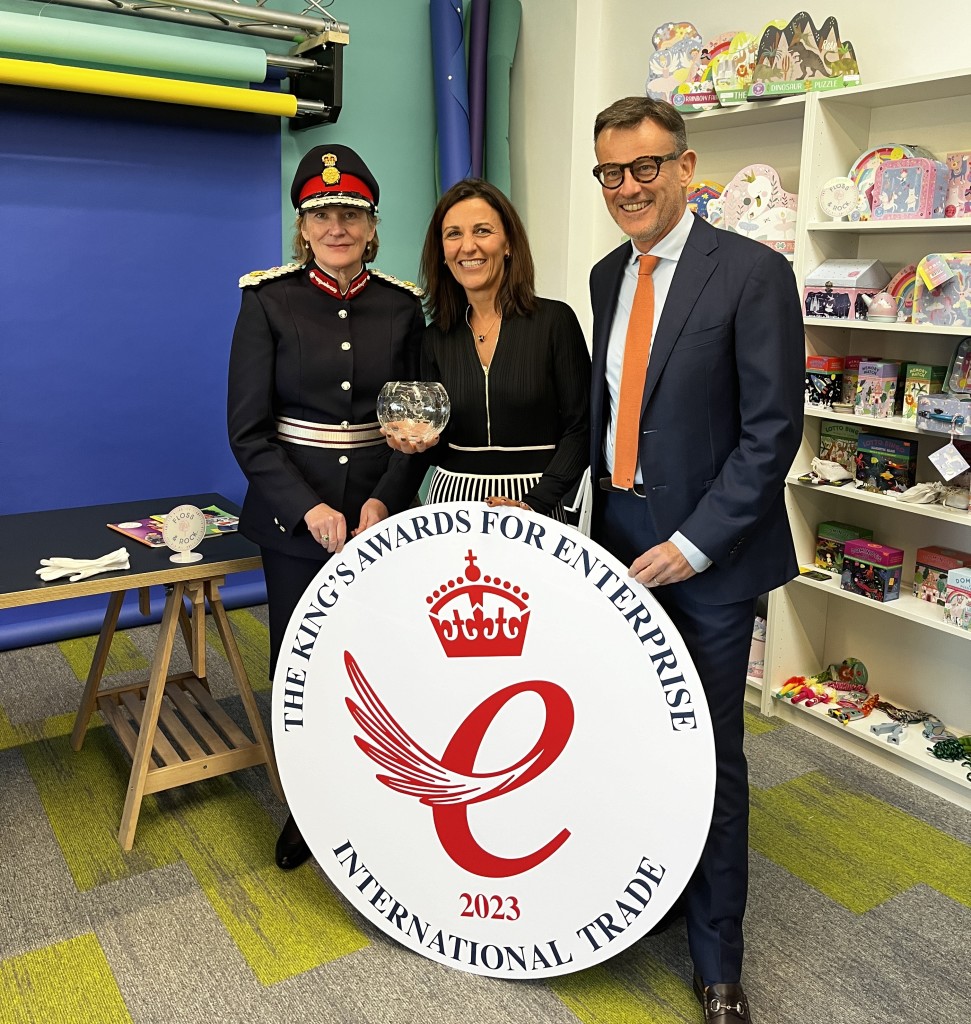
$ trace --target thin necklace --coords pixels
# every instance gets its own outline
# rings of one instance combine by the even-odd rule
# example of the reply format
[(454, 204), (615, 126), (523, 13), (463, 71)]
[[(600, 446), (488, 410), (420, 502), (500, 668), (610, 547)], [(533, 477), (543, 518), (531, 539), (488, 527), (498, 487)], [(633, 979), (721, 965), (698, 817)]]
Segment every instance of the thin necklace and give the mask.
[(472, 327), (471, 322), (471, 306), (467, 318), (467, 322), (475, 337), (479, 344), (483, 344), (487, 336), (501, 319), (502, 316), (501, 309), (487, 330), (483, 333), (476, 333)]

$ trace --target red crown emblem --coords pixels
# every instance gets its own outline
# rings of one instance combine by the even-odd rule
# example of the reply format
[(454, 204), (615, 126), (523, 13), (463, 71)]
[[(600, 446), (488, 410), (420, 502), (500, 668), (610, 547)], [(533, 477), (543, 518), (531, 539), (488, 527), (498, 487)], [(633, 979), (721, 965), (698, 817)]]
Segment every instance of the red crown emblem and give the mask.
[(476, 558), (470, 549), (465, 559), (469, 564), (464, 576), (442, 583), (425, 601), (431, 606), (429, 616), (447, 657), (521, 656), (530, 614), (526, 603), (530, 596), (518, 586), (493, 576), (483, 575), (476, 564)]

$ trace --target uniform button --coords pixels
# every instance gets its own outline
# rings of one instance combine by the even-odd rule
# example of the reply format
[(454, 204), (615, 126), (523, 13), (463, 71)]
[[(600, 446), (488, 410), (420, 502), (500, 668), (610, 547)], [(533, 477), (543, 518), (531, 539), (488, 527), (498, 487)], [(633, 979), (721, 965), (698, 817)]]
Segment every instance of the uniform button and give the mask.
[(341, 388), (346, 391), (351, 388), (351, 383), (348, 381), (343, 381), (341, 384)]
[(348, 315), (348, 311), (346, 309), (342, 309), (337, 312), (340, 319), (346, 319)]
[(349, 460), (347, 455), (343, 455), (339, 457), (339, 463), (342, 465), (346, 464)]
[(341, 348), (345, 351), (350, 350), (351, 346), (350, 342), (346, 341), (342, 343)]
[(279, 521), (278, 518), (274, 517), (274, 524), (279, 525)]
[(279, 525), (279, 527), (280, 531), (286, 533), (286, 529), (283, 525)]
[(346, 421), (342, 421), (341, 426), (342, 429), (348, 429), (349, 427), (349, 421), (344, 420)]

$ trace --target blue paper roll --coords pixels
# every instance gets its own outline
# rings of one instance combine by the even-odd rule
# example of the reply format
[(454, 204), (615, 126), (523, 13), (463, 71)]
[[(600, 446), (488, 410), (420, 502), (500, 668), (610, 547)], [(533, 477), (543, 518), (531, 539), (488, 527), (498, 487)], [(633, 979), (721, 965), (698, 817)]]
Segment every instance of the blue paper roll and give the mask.
[(487, 100), (487, 71), (490, 0), (473, 0), (470, 23), (469, 64), (470, 145), (472, 176), (481, 177), (483, 173), (483, 157), (485, 142), (485, 124)]
[(430, 0), (430, 15), (434, 87), (438, 136), (439, 187), (442, 192), (471, 174), (468, 92), (464, 45), (462, 0)]

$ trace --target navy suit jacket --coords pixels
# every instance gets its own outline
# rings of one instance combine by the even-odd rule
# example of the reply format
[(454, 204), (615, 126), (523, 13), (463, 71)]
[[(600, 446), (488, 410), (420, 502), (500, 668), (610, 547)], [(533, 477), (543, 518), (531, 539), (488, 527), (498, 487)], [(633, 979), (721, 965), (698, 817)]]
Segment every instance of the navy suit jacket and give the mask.
[[(804, 384), (804, 336), (800, 298), (791, 268), (782, 255), (755, 241), (715, 228), (696, 216), (670, 286), (651, 349), (642, 403), (639, 448), (650, 534), (645, 530), (645, 551), (652, 537), (664, 542), (678, 530), (714, 561), (712, 567), (677, 586), (703, 603), (723, 604), (755, 597), (785, 583), (798, 572), (784, 498), (784, 481), (799, 446), (802, 428)], [(591, 453), (595, 500), (601, 500), (596, 478), (604, 475), (603, 440), (609, 416), (605, 371), (608, 340), (630, 244), (626, 242), (602, 259), (591, 271), (590, 284), (594, 323), (592, 352)]]

